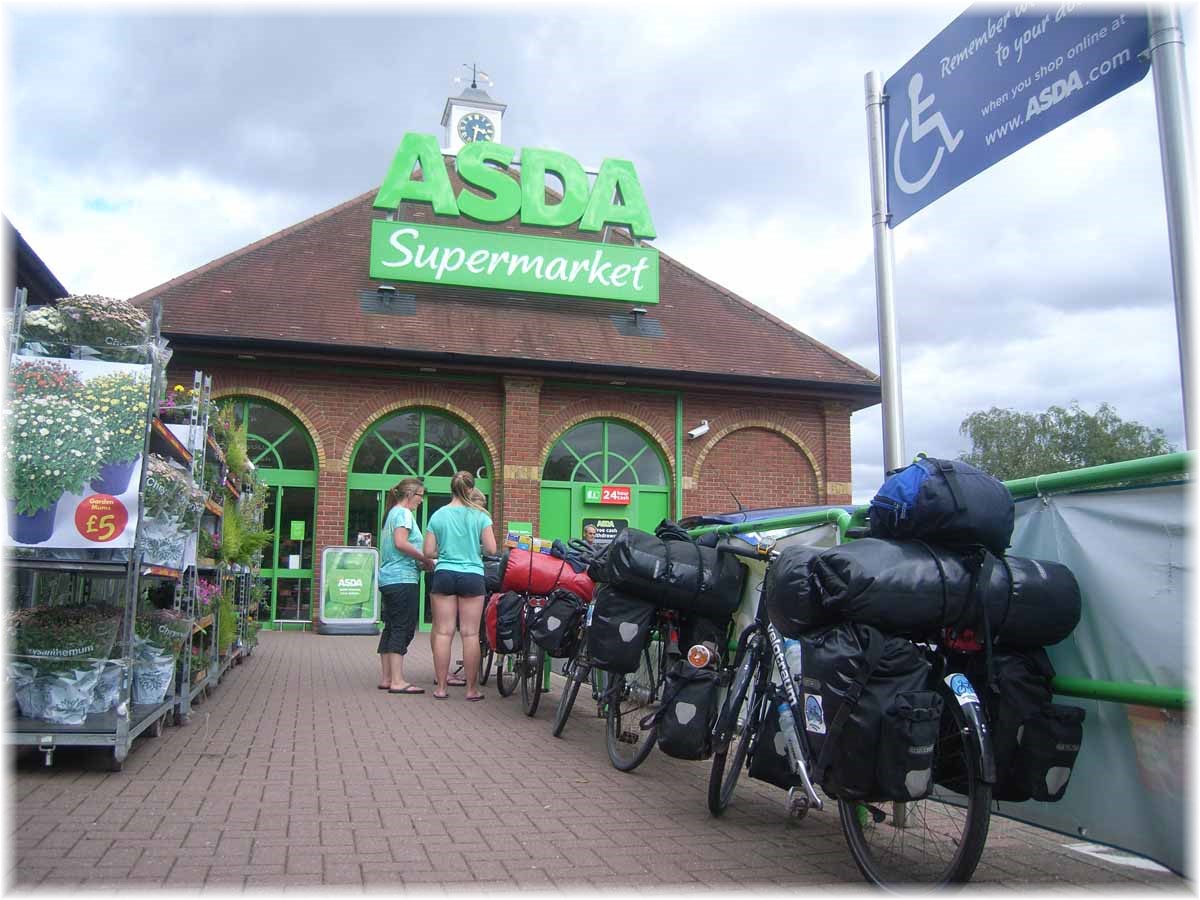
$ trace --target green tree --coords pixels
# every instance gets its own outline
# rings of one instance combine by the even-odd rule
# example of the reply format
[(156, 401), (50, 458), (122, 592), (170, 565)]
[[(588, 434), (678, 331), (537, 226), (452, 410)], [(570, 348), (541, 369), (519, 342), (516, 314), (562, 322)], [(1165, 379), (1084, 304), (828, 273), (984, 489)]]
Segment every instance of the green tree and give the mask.
[(1135, 422), (1125, 422), (1108, 403), (1102, 403), (1094, 414), (1090, 414), (1073, 401), (1069, 408), (1053, 406), (1041, 413), (1025, 413), (995, 407), (969, 415), (960, 426), (960, 433), (971, 438), (972, 446), (960, 459), (1003, 480), (1007, 480), (1159, 455), (1174, 451), (1161, 429), (1152, 429)]

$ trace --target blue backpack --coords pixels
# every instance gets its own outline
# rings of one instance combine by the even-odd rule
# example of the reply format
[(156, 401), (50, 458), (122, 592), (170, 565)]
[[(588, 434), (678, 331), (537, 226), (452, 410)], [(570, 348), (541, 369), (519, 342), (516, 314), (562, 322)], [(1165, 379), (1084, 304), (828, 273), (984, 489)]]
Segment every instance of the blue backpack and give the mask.
[(996, 478), (964, 462), (929, 458), (921, 453), (914, 463), (889, 475), (870, 503), (869, 520), (871, 536), (885, 538), (915, 538), (950, 546), (982, 545), (997, 556), (1003, 556), (1010, 542), (1014, 525), (1014, 504), (1008, 489)]

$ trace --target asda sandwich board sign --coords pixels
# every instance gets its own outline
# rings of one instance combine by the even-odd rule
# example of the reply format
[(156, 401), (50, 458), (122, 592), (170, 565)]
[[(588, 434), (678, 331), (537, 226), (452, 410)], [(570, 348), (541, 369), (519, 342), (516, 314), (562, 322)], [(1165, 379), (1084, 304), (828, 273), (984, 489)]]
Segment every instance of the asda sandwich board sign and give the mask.
[[(606, 158), (591, 186), (581, 165), (565, 153), (528, 148), (521, 150), (519, 183), (507, 172), (516, 154), (512, 148), (485, 141), (465, 145), (455, 160), (456, 172), (467, 186), (455, 196), (442, 154), (433, 135), (410, 133), (405, 135), (373, 206), (394, 211), (402, 201), (427, 201), (438, 216), (467, 217), (486, 223), (501, 223), (519, 216), (521, 224), (561, 229), (578, 223), (579, 231), (600, 233), (607, 224), (625, 227), (637, 238), (653, 238), (656, 232), (632, 162)], [(659, 251), (651, 248), (414, 223), (378, 220), (371, 225), (370, 276), (377, 279), (541, 293), (648, 304), (659, 302)], [(562, 198), (555, 203), (546, 197), (546, 175), (556, 176), (563, 185)]]
[(379, 553), (374, 547), (325, 547), (321, 560), (321, 600), (319, 613), (318, 632), (325, 634), (371, 634), (377, 631), (376, 622), (379, 616), (379, 602), (378, 579)]

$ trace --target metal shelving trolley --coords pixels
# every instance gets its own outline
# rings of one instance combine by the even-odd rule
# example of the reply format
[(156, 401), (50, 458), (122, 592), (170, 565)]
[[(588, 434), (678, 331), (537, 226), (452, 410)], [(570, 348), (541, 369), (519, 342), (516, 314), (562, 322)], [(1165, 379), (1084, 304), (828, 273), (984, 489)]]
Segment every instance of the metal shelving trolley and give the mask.
[(10, 711), (6, 742), (42, 752), (49, 766), (58, 747), (77, 746), (111, 748), (111, 769), (120, 770), (135, 738), (146, 732), (157, 737), (178, 701), (174, 669), (185, 629), (191, 631), (187, 593), (182, 587), (187, 537), (177, 519), (151, 518), (154, 497), (146, 497), (152, 446), (164, 433), (156, 418), (168, 353), (160, 334), (161, 311), (157, 303), (150, 316), (122, 302), (87, 296), (63, 298), (56, 307), (26, 308), (25, 290), (16, 291), (9, 347), (8, 466), (8, 528), (3, 537), (10, 574), (9, 647), (6, 670)]

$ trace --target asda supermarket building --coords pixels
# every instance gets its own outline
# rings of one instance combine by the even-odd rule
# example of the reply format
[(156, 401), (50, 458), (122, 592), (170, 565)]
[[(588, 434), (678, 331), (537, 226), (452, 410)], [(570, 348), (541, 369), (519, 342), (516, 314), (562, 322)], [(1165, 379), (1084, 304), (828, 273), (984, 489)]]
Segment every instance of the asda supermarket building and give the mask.
[[(321, 551), (370, 532), (378, 541), (386, 491), (404, 476), (422, 476), (428, 489), (421, 519), (449, 501), (450, 479), (457, 470), (475, 471), (498, 529), (577, 538), (590, 520), (605, 534), (626, 524), (651, 531), (662, 518), (746, 507), (850, 503), (850, 413), (880, 401), (877, 376), (658, 250), (652, 244), (653, 226), (633, 164), (607, 159), (592, 179), (564, 154), (525, 150), (516, 166), (502, 140), (504, 106), (473, 86), (445, 103), (443, 142), (431, 135), (406, 134), (382, 186), (134, 297), (139, 304), (161, 299), (164, 331), (174, 351), (169, 378), (189, 385), (194, 369), (212, 376), (214, 399), (231, 400), (248, 427), (251, 457), (270, 490), (266, 524), (276, 536), (262, 563), (271, 590), (259, 616), (283, 627), (308, 627), (317, 612)], [(562, 175), (562, 195), (546, 191), (542, 169)]]

